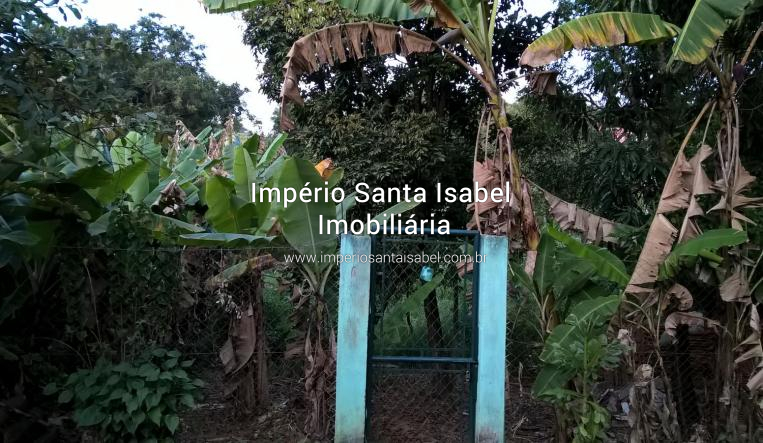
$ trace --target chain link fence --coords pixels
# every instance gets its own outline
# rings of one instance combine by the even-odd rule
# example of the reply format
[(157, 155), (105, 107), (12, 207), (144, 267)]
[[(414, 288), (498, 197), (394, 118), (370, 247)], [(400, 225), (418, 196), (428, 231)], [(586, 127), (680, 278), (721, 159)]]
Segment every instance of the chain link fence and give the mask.
[(454, 442), (469, 441), (473, 414), (473, 359), (477, 352), (472, 348), (474, 328), (474, 295), (473, 274), (460, 273), (459, 258), (474, 252), (474, 236), (377, 236), (373, 251), (390, 261), (374, 265), (373, 307), (371, 315), (371, 364), (370, 369), (369, 438), (373, 441), (433, 441)]
[[(193, 370), (207, 382), (204, 401), (184, 419), (180, 441), (208, 441), (213, 440), (300, 441), (310, 405), (305, 401), (305, 357), (300, 315), (295, 311), (303, 285), (301, 276), (292, 268), (277, 264), (260, 273), (246, 272), (224, 283), (213, 278), (232, 266), (276, 250), (173, 248), (70, 248), (59, 251), (61, 261), (67, 264), (50, 307), (52, 312), (62, 309), (71, 321), (60, 336), (61, 345), (51, 344), (47, 362), (78, 366), (93, 363), (99, 352), (110, 348), (114, 359), (127, 358), (148, 346), (174, 347), (196, 360)], [(369, 431), (372, 441), (470, 441), (474, 379), (469, 361), (473, 354), (474, 275), (457, 262), (445, 262), (442, 257), (474, 253), (473, 239), (464, 237), (388, 236), (376, 239), (373, 253), (440, 257), (432, 263), (407, 261), (376, 266), (371, 327), (373, 360), (369, 380)], [(684, 441), (696, 441), (716, 433), (717, 399), (721, 396), (725, 381), (717, 379), (718, 334), (682, 331), (673, 345), (660, 347), (661, 364), (653, 344), (637, 342), (632, 364), (606, 375), (594, 388), (599, 401), (612, 415), (611, 441), (628, 441), (628, 411), (634, 376), (631, 370), (647, 363), (655, 371), (655, 405), (672, 400), (675, 426)], [(506, 440), (520, 442), (554, 441), (555, 410), (531, 395), (532, 384), (541, 366), (542, 337), (537, 328), (537, 306), (510, 291), (507, 316), (506, 381)], [(241, 408), (232, 395), (219, 355), (238, 314), (258, 284), (262, 285), (262, 312), (266, 344), (263, 359), (267, 369), (267, 404), (251, 409)], [(335, 268), (326, 285), (327, 328), (336, 330), (339, 271)], [(326, 441), (333, 436), (335, 392), (332, 377), (328, 377), (327, 395)]]

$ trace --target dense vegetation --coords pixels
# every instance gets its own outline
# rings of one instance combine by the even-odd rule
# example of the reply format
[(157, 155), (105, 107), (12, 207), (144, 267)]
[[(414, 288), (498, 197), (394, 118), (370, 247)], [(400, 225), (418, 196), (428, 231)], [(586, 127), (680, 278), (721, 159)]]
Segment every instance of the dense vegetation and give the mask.
[[(245, 89), (217, 81), (204, 70), (204, 51), (186, 31), (150, 14), (128, 29), (89, 21), (78, 27), (53, 21), (48, 13), (79, 17), (79, 9), (67, 0), (0, 0), (0, 277), (4, 282), (0, 302), (0, 423), (9, 439), (86, 432), (103, 440), (170, 439), (182, 429), (181, 416), (196, 405), (203, 384), (191, 355), (202, 347), (219, 356), (225, 393), (247, 412), (270, 410), (268, 370), (272, 352), (300, 358), (301, 431), (312, 440), (330, 437), (336, 344), (335, 267), (326, 263), (284, 264), (283, 254), (335, 254), (339, 248), (336, 236), (318, 232), (318, 219), (347, 219), (385, 211), (447, 218), (452, 225), (512, 238), (509, 326), (523, 355), (507, 369), (532, 372), (534, 398), (552, 408), (555, 441), (595, 442), (611, 438), (614, 415), (630, 415), (631, 441), (697, 441), (707, 435), (728, 441), (755, 441), (763, 415), (763, 383), (760, 308), (763, 298), (761, 186), (763, 125), (763, 11), (758, 0), (719, 2), (560, 0), (555, 10), (541, 17), (526, 14), (522, 1), (423, 1), (389, 11), (380, 0), (349, 1), (207, 0), (213, 13), (242, 8), (246, 25), (243, 40), (262, 64), (261, 91), (284, 106), (274, 120), (290, 133), (251, 134), (243, 130)], [(279, 188), (348, 189), (361, 181), (375, 187), (464, 187), (484, 177), (512, 189), (512, 202), (485, 209), (470, 205), (404, 204), (390, 208), (319, 201), (286, 205), (257, 200), (251, 183)], [(456, 316), (443, 323), (436, 304), (448, 302), (465, 313), (470, 302), (438, 287), (443, 275), (425, 284), (418, 282), (389, 301), (388, 312), (399, 314), (399, 327), (431, 331), (433, 324), (455, 329)], [(668, 362), (692, 354), (696, 335), (714, 337), (710, 352), (717, 364), (696, 390)], [(349, 44), (333, 51), (344, 63), (326, 63), (327, 54), (293, 51), (295, 41), (323, 44), (321, 29), (330, 26)], [(596, 391), (609, 372), (627, 393), (628, 412), (606, 403)], [(343, 23), (367, 30), (369, 19), (401, 27), (379, 27), (369, 37), (350, 34)], [(529, 80), (514, 104), (504, 99), (520, 77)], [(386, 48), (383, 36), (395, 42), (418, 38), (417, 54), (398, 42)], [(566, 55), (573, 46), (585, 50), (583, 67)], [(72, 414), (63, 425), (46, 419), (59, 413)], [(25, 426), (7, 425), (10, 416)]]

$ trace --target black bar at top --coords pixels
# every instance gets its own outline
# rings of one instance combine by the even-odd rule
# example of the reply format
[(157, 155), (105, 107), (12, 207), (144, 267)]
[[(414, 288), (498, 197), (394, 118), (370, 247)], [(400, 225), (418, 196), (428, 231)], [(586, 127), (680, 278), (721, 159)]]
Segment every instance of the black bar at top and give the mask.
[(439, 363), (462, 364), (476, 364), (477, 362), (472, 357), (437, 357), (415, 356), (372, 356), (371, 361), (377, 363)]

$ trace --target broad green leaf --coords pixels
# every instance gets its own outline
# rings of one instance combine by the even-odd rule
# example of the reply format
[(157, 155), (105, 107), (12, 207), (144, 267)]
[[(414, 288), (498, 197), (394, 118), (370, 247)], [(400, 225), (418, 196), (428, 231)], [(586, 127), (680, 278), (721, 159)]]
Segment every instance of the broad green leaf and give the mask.
[(0, 232), (0, 241), (6, 241), (17, 244), (23, 246), (32, 246), (38, 243), (40, 239), (39, 237), (25, 230), (18, 230), (16, 231)]
[(736, 246), (747, 242), (748, 238), (746, 232), (733, 229), (718, 229), (705, 232), (699, 236), (677, 246), (668, 256), (660, 269), (660, 279), (665, 279), (674, 277), (678, 272), (683, 264), (686, 260), (702, 256), (716, 262), (720, 262), (723, 259), (712, 252), (718, 249), (724, 247)]
[(233, 171), (234, 155), (234, 149), (237, 147), (232, 143), (223, 146), (222, 151), (222, 155), (223, 169), (227, 172)]
[[(395, 21), (400, 21), (423, 17), (427, 15), (415, 14), (410, 8), (406, 0), (336, 0), (339, 5), (361, 16), (373, 16), (389, 18)], [(276, 0), (202, 0), (209, 12), (218, 13), (249, 9), (261, 5), (272, 4)]]
[(147, 175), (149, 182), (149, 187), (153, 187), (157, 185), (160, 179), (160, 173), (162, 162), (162, 145), (153, 142), (153, 134), (144, 135), (144, 144), (139, 156), (146, 160), (149, 164)]
[(277, 0), (203, 0), (202, 2), (209, 12), (214, 13), (222, 13), (249, 9), (261, 5), (277, 3)]
[(149, 191), (149, 180), (148, 173), (146, 172), (139, 175), (128, 189), (126, 189), (126, 193), (131, 197), (132, 205), (141, 203), (146, 196), (148, 195)]
[(157, 407), (155, 407), (148, 411), (148, 417), (151, 421), (157, 425), (160, 425), (161, 423), (162, 416), (161, 409)]
[(571, 372), (563, 370), (552, 365), (545, 365), (543, 367), (536, 377), (532, 387), (532, 393), (537, 399), (553, 389), (564, 388), (574, 375)]
[(630, 279), (624, 265), (614, 254), (603, 248), (584, 244), (564, 233), (552, 227), (548, 227), (548, 234), (565, 245), (570, 253), (583, 259), (590, 263), (597, 274), (621, 286), (627, 285)]
[[(153, 222), (153, 231), (156, 233), (162, 233), (167, 231), (169, 226), (171, 226), (185, 232), (194, 233), (203, 232), (204, 229), (196, 225), (185, 222), (169, 217), (157, 214), (152, 214)], [(103, 214), (93, 222), (88, 225), (87, 230), (91, 236), (97, 236), (107, 232), (110, 224), (110, 218), (113, 211), (110, 211)]]
[(420, 202), (410, 201), (403, 201), (385, 210), (381, 213), (377, 215), (372, 219), (380, 223), (380, 225), (386, 220), (390, 219), (392, 215), (400, 215), (409, 211), (419, 206)]
[(245, 141), (241, 146), (245, 149), (252, 155), (255, 156), (258, 154), (260, 146), (260, 138), (258, 134), (254, 134)]
[(564, 323), (556, 326), (546, 340), (543, 352), (541, 353), (540, 358), (542, 361), (546, 361), (549, 357), (552, 347), (557, 346), (564, 348), (569, 348), (576, 342), (581, 342), (585, 339), (581, 329), (577, 326)]
[(55, 234), (58, 227), (62, 222), (59, 220), (48, 220), (44, 221), (32, 221), (27, 223), (27, 231), (39, 239), (37, 243), (31, 247), (25, 248), (24, 252), (27, 257), (38, 258), (47, 257), (56, 245), (56, 239)]
[[(409, 0), (335, 0), (337, 4), (359, 16), (369, 16), (386, 18), (395, 21), (402, 21), (434, 16), (431, 7), (423, 7), (419, 12), (414, 12), (409, 6)], [(249, 9), (261, 5), (273, 4), (277, 0), (201, 0), (210, 13), (222, 13)], [(480, 0), (443, 0), (444, 4), (456, 15), (465, 20), (469, 15), (476, 16)]]
[(184, 245), (195, 246), (222, 246), (235, 247), (250, 246), (261, 242), (265, 243), (271, 241), (273, 237), (266, 237), (246, 234), (226, 233), (198, 233), (194, 234), (184, 234), (179, 237), (179, 243)]
[(100, 217), (88, 225), (87, 231), (91, 236), (95, 236), (100, 235), (107, 232), (112, 212), (108, 211), (100, 216)]
[(263, 166), (271, 161), (286, 140), (288, 136), (286, 133), (282, 133), (277, 136), (265, 151), (258, 161), (257, 166), (259, 167)]
[[(331, 201), (322, 201), (319, 196), (318, 201), (305, 202), (300, 199), (285, 206), (283, 200), (279, 204), (271, 202), (276, 207), (284, 238), (299, 254), (316, 256), (315, 270), (319, 273), (331, 263), (318, 263), (320, 256), (326, 253), (333, 253), (336, 249), (336, 235), (328, 233), (325, 224), (328, 220), (333, 220), (336, 215), (336, 205)], [(315, 195), (317, 189), (324, 189), (323, 181), (312, 163), (301, 159), (290, 157), (285, 160), (280, 172), (275, 181), (275, 187), (281, 189), (283, 195), (284, 189), (293, 188), (298, 194), (307, 182)], [(323, 229), (320, 225), (322, 219), (324, 225)]]
[(189, 408), (194, 408), (195, 406), (195, 401), (192, 395), (190, 394), (186, 393), (182, 395), (180, 399), (180, 403), (188, 407)]
[(589, 324), (598, 327), (608, 322), (617, 311), (621, 302), (620, 295), (605, 296), (579, 302), (571, 308), (565, 322), (571, 324)]
[(84, 427), (93, 426), (98, 424), (104, 420), (107, 416), (101, 410), (99, 406), (95, 404), (90, 406), (83, 410), (76, 410), (74, 414), (74, 419), (79, 426)]
[(344, 176), (344, 168), (336, 168), (332, 174), (327, 181), (329, 189), (334, 189), (341, 181)]
[(197, 144), (202, 145), (206, 145), (213, 130), (211, 126), (206, 126), (202, 131), (198, 133), (195, 137), (197, 141)]
[(555, 261), (556, 244), (555, 239), (546, 233), (542, 235), (538, 249), (538, 253), (536, 261), (535, 271), (533, 275), (533, 278), (540, 295), (544, 295), (551, 286), (554, 278), (557, 275), (554, 268)]
[(65, 390), (61, 391), (58, 397), (58, 403), (68, 403), (73, 397), (73, 391), (69, 390)]
[(223, 177), (212, 175), (206, 180), (205, 195), (205, 200), (208, 207), (205, 217), (216, 231), (223, 232), (236, 233), (240, 232), (244, 227), (239, 221), (236, 207), (233, 201), (235, 184), (233, 181)]
[(603, 12), (584, 16), (567, 22), (545, 34), (530, 44), (521, 57), (520, 64), (536, 67), (551, 63), (562, 57), (564, 53), (574, 48), (583, 49), (594, 47), (606, 47), (624, 44), (631, 45), (653, 43), (659, 42), (673, 37), (679, 33), (680, 29), (674, 25), (664, 21), (657, 15), (626, 12)]
[(236, 194), (241, 198), (248, 202), (252, 202), (252, 194), (251, 196), (252, 184), (256, 181), (257, 172), (253, 161), (251, 155), (244, 146), (239, 146), (234, 149), (233, 177), (234, 178)]
[(69, 176), (68, 181), (86, 189), (92, 189), (107, 185), (113, 179), (113, 174), (99, 166), (90, 166), (92, 167), (80, 168), (77, 169)]
[(349, 10), (360, 16), (371, 16), (388, 18), (394, 21), (401, 21), (425, 17), (429, 14), (428, 7), (416, 14), (410, 7), (407, 0), (337, 0), (337, 3), (344, 8)]
[(565, 250), (561, 250), (557, 255), (557, 259), (559, 262), (558, 271), (553, 280), (553, 285), (554, 289), (559, 296), (563, 298), (571, 297), (590, 283), (592, 276), (596, 273), (592, 266), (589, 262), (574, 255)]
[(100, 202), (104, 204), (110, 203), (119, 196), (120, 192), (125, 192), (132, 187), (138, 178), (146, 172), (148, 165), (145, 160), (140, 160), (132, 164), (121, 167), (115, 172), (110, 183), (99, 188), (96, 195), (96, 199)]
[(413, 314), (423, 312), (425, 299), (440, 286), (444, 277), (443, 273), (434, 276), (432, 280), (423, 284), (410, 294), (389, 305), (382, 321), (378, 323), (375, 332), (377, 336), (381, 336), (383, 331), (385, 345), (392, 345), (399, 344), (402, 338), (406, 336), (405, 332), (409, 327), (408, 319), (416, 316)]
[(553, 352), (554, 348), (571, 349), (577, 344), (587, 341), (586, 335), (594, 328), (600, 328), (606, 324), (617, 311), (622, 298), (618, 295), (606, 296), (580, 302), (571, 308), (570, 313), (565, 319), (565, 323), (556, 326), (546, 340), (540, 359), (545, 362), (553, 358)]
[(172, 414), (164, 416), (164, 421), (167, 428), (170, 432), (172, 434), (174, 434), (178, 427), (179, 423), (179, 419), (177, 415)]
[(256, 268), (260, 264), (263, 259), (262, 255), (254, 258), (244, 260), (225, 269), (220, 273), (209, 278), (205, 281), (205, 286), (209, 288), (216, 288), (223, 284), (234, 281), (243, 276), (248, 274), (251, 270)]
[[(430, 6), (426, 6), (415, 12), (411, 9), (409, 0), (337, 0), (337, 3), (344, 8), (360, 16), (365, 16), (380, 17), (390, 19), (394, 21), (400, 21), (430, 17), (434, 17), (433, 8)], [(466, 22), (472, 17), (476, 19), (481, 0), (442, 0), (442, 4), (448, 8), (453, 14)]]
[(744, 14), (746, 8), (755, 2), (751, 0), (696, 0), (687, 20), (673, 48), (673, 53), (668, 63), (669, 67), (677, 60), (695, 64), (702, 63), (707, 58), (719, 39), (726, 31), (732, 21)]
[(532, 279), (524, 270), (522, 266), (518, 266), (512, 263), (510, 266), (511, 278), (515, 284), (515, 285), (523, 288), (527, 291), (530, 291), (531, 293), (535, 293), (536, 289)]
[(611, 295), (612, 291), (608, 288), (594, 283), (590, 283), (569, 296), (570, 305), (573, 306), (581, 302)]
[(166, 232), (170, 226), (181, 231), (195, 233), (203, 232), (205, 230), (199, 226), (176, 219), (158, 214), (153, 214), (154, 223), (153, 230), (156, 233)]
[[(178, 165), (185, 162), (187, 162), (190, 160), (196, 163), (203, 161), (208, 157), (205, 150), (202, 146), (196, 145), (197, 146), (183, 148), (179, 153), (177, 161)], [(180, 168), (178, 166), (174, 169)]]
[(117, 139), (112, 145), (110, 149), (110, 154), (113, 168), (115, 172), (129, 165), (130, 151), (128, 147), (126, 147), (124, 141), (121, 139)]
[(50, 384), (46, 385), (43, 391), (43, 395), (52, 395), (58, 392), (58, 387), (56, 383), (48, 383)]

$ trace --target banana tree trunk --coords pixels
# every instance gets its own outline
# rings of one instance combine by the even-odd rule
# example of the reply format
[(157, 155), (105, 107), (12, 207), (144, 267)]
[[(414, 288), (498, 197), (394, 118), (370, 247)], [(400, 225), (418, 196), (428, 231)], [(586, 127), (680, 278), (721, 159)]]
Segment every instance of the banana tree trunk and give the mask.
[[(501, 95), (492, 66), (483, 64), (483, 70), (485, 74), (485, 85), (489, 98), (490, 111), (497, 127), (498, 141), (498, 150), (496, 154), (495, 164), (500, 167), (501, 185), (505, 190), (505, 183), (509, 183), (513, 199), (516, 203), (512, 205), (508, 201), (492, 210), (496, 211), (505, 212), (506, 222), (505, 231), (490, 229), (485, 233), (494, 235), (511, 234), (511, 222), (516, 223), (521, 233), (527, 253), (525, 265), (526, 272), (531, 276), (534, 272), (535, 264), (540, 239), (540, 235), (534, 213), (530, 186), (523, 176), (517, 154), (513, 148), (512, 141), (512, 130), (509, 124), (504, 101)], [(518, 208), (516, 214), (511, 214), (512, 206)]]
[(329, 324), (325, 302), (322, 293), (316, 293), (308, 314), (304, 353), (305, 363), (305, 397), (308, 408), (307, 415), (304, 426), (304, 432), (310, 438), (316, 440), (323, 440), (328, 436), (332, 421), (331, 406), (331, 399), (335, 386), (336, 344), (335, 333)]

